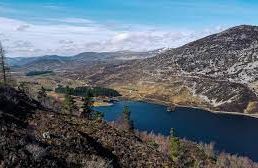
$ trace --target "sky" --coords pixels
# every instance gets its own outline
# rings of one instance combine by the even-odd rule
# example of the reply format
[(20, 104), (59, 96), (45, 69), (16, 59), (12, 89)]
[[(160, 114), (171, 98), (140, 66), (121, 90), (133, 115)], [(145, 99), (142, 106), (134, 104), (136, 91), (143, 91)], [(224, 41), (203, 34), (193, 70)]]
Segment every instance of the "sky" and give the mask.
[(7, 56), (14, 57), (23, 56), (27, 57), (32, 56), (50, 55), (54, 54), (61, 55), (73, 55), (82, 52), (93, 51), (97, 52), (126, 50), (141, 51), (153, 50), (160, 48), (174, 48), (208, 35), (222, 31), (230, 27), (245, 24), (254, 25), (258, 25), (258, 0), (160, 0), (60, 0), (0, 0), (0, 39), (4, 47), (7, 52)]

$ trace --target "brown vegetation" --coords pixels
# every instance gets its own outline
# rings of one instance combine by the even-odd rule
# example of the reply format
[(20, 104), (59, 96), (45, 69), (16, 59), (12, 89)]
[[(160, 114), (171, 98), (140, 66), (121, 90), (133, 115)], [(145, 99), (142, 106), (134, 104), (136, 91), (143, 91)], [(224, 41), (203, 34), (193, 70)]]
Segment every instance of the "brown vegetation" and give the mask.
[(147, 145), (140, 139), (130, 132), (114, 128), (102, 120), (89, 120), (73, 115), (68, 115), (49, 111), (45, 109), (36, 101), (28, 97), (22, 92), (18, 92), (11, 88), (0, 88), (0, 119), (0, 165), (3, 167), (173, 167), (173, 162), (161, 153)]
[[(52, 112), (44, 108), (41, 104), (27, 96), (21, 91), (17, 91), (11, 88), (0, 88), (0, 128), (0, 165), (3, 167), (83, 167), (174, 167), (183, 168), (187, 167), (236, 168), (256, 168), (258, 165), (247, 158), (226, 154), (225, 153), (219, 154), (213, 149), (213, 144), (198, 144), (193, 142), (178, 138), (172, 134), (174, 136), (167, 137), (160, 135), (149, 134), (145, 132), (135, 132), (130, 131), (126, 128), (118, 126), (119, 122), (110, 125), (102, 120), (89, 120), (75, 115)], [(131, 121), (129, 115), (124, 116), (125, 122)]]
[[(231, 155), (226, 153), (219, 153), (214, 150), (214, 143), (206, 144), (200, 143), (198, 144), (184, 139), (180, 139), (180, 143), (181, 147), (179, 153), (182, 155), (175, 160), (177, 165), (180, 167), (195, 167), (226, 168), (258, 168), (258, 164), (252, 161), (248, 158), (235, 155)], [(140, 137), (143, 141), (152, 146), (165, 155), (171, 156), (171, 151), (176, 147), (171, 145), (171, 138), (166, 136), (160, 135), (156, 135), (152, 133), (142, 132), (136, 132), (136, 135)]]

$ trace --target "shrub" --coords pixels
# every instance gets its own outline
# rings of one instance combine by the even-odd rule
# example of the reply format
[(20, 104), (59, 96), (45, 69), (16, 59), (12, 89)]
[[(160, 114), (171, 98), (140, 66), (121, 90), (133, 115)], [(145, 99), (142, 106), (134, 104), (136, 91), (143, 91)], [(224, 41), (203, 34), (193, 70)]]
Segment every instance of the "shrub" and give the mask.
[(119, 127), (125, 130), (133, 131), (134, 129), (134, 124), (132, 119), (131, 121), (131, 111), (130, 111), (128, 106), (125, 106), (121, 115), (117, 120), (116, 122)]
[(67, 112), (72, 115), (75, 110), (77, 110), (77, 106), (75, 104), (74, 98), (70, 95), (66, 94), (65, 97), (64, 102), (63, 100), (62, 108), (64, 112)]
[(172, 137), (171, 135), (170, 140), (170, 147), (169, 149), (170, 153), (169, 151), (170, 155), (169, 153), (170, 158), (174, 161), (177, 161), (180, 156), (181, 152), (181, 145), (180, 141), (178, 137)]

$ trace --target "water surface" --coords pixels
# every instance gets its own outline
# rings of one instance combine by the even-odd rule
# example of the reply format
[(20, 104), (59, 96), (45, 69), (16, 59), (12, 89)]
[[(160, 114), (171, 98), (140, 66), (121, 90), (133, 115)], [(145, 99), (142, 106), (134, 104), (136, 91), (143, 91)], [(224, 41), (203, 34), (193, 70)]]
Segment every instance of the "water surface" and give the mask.
[(240, 115), (218, 114), (211, 113), (204, 110), (189, 108), (182, 108), (184, 107), (176, 108), (176, 112), (167, 112), (165, 106), (149, 103), (133, 101), (123, 101), (116, 103), (112, 106), (104, 107), (96, 107), (98, 111), (104, 112), (105, 120), (110, 121), (116, 120), (121, 113), (125, 105), (129, 106), (131, 112), (131, 116), (134, 122), (136, 130), (152, 132), (158, 134), (169, 135), (171, 127), (175, 129), (177, 136), (198, 142), (204, 142), (206, 143), (215, 142), (215, 149), (219, 151), (223, 151), (234, 154), (238, 154), (243, 156), (247, 156), (253, 160), (258, 162), (258, 119)]

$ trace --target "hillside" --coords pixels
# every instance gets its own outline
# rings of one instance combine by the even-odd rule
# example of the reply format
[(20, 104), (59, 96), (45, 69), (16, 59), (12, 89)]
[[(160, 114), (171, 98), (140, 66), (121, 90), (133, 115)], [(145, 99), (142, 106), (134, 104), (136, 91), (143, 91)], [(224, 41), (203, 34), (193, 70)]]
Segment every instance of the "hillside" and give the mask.
[(243, 25), (229, 29), (220, 33), (212, 35), (185, 45), (175, 49), (168, 50), (154, 57), (122, 64), (115, 66), (109, 66), (105, 68), (89, 78), (92, 82), (101, 85), (110, 85), (116, 88), (122, 92), (127, 96), (139, 99), (149, 99), (169, 103), (193, 106), (205, 107), (213, 110), (233, 112), (250, 113), (258, 113), (257, 83), (258, 77), (258, 27), (254, 26), (247, 26)]
[(128, 132), (118, 130), (114, 128), (102, 121), (93, 121), (87, 120), (74, 116), (73, 117), (62, 114), (55, 113), (42, 109), (39, 103), (29, 98), (21, 92), (18, 92), (11, 88), (0, 88), (0, 97), (1, 103), (0, 110), (0, 140), (0, 167), (56, 167), (157, 167), (172, 166), (173, 162), (162, 154), (147, 145), (133, 134)]
[(111, 87), (119, 91), (124, 97), (157, 102), (167, 104), (173, 104), (185, 106), (193, 106), (210, 109), (214, 111), (237, 112), (249, 114), (258, 114), (258, 47), (258, 27), (254, 26), (243, 25), (228, 29), (220, 33), (208, 36), (175, 49), (159, 50), (148, 52), (125, 52), (103, 53), (83, 53), (73, 57), (64, 57), (52, 56), (27, 59), (33, 61), (19, 66), (15, 71), (21, 73), (36, 70), (52, 70), (59, 76), (65, 79), (79, 80), (85, 82), (90, 85), (95, 85)]
[[(0, 167), (87, 167), (96, 168), (143, 167), (173, 167), (178, 168), (198, 166), (199, 167), (245, 167), (256, 168), (257, 164), (246, 158), (224, 154), (216, 155), (212, 149), (196, 143), (181, 139), (175, 144), (171, 143), (169, 137), (156, 136), (152, 134), (147, 135), (140, 132), (134, 133), (134, 132), (122, 129), (118, 126), (101, 120), (93, 120), (82, 118), (76, 115), (72, 115), (58, 112), (50, 109), (46, 109), (38, 102), (30, 98), (22, 92), (16, 90), (12, 88), (0, 87)], [(168, 153), (159, 149), (171, 150), (172, 149), (179, 152), (176, 160), (170, 158)]]
[(188, 44), (176, 49), (168, 51), (153, 59), (149, 59), (149, 61), (147, 64), (159, 66), (157, 67), (160, 71), (165, 70), (173, 63), (175, 67), (178, 66), (177, 73), (188, 74), (205, 75), (209, 77), (212, 77), (223, 80), (228, 79), (228, 80), (243, 83), (247, 83), (252, 82), (258, 79), (258, 27), (254, 26), (247, 26), (243, 25), (229, 29), (220, 33), (212, 35)]

